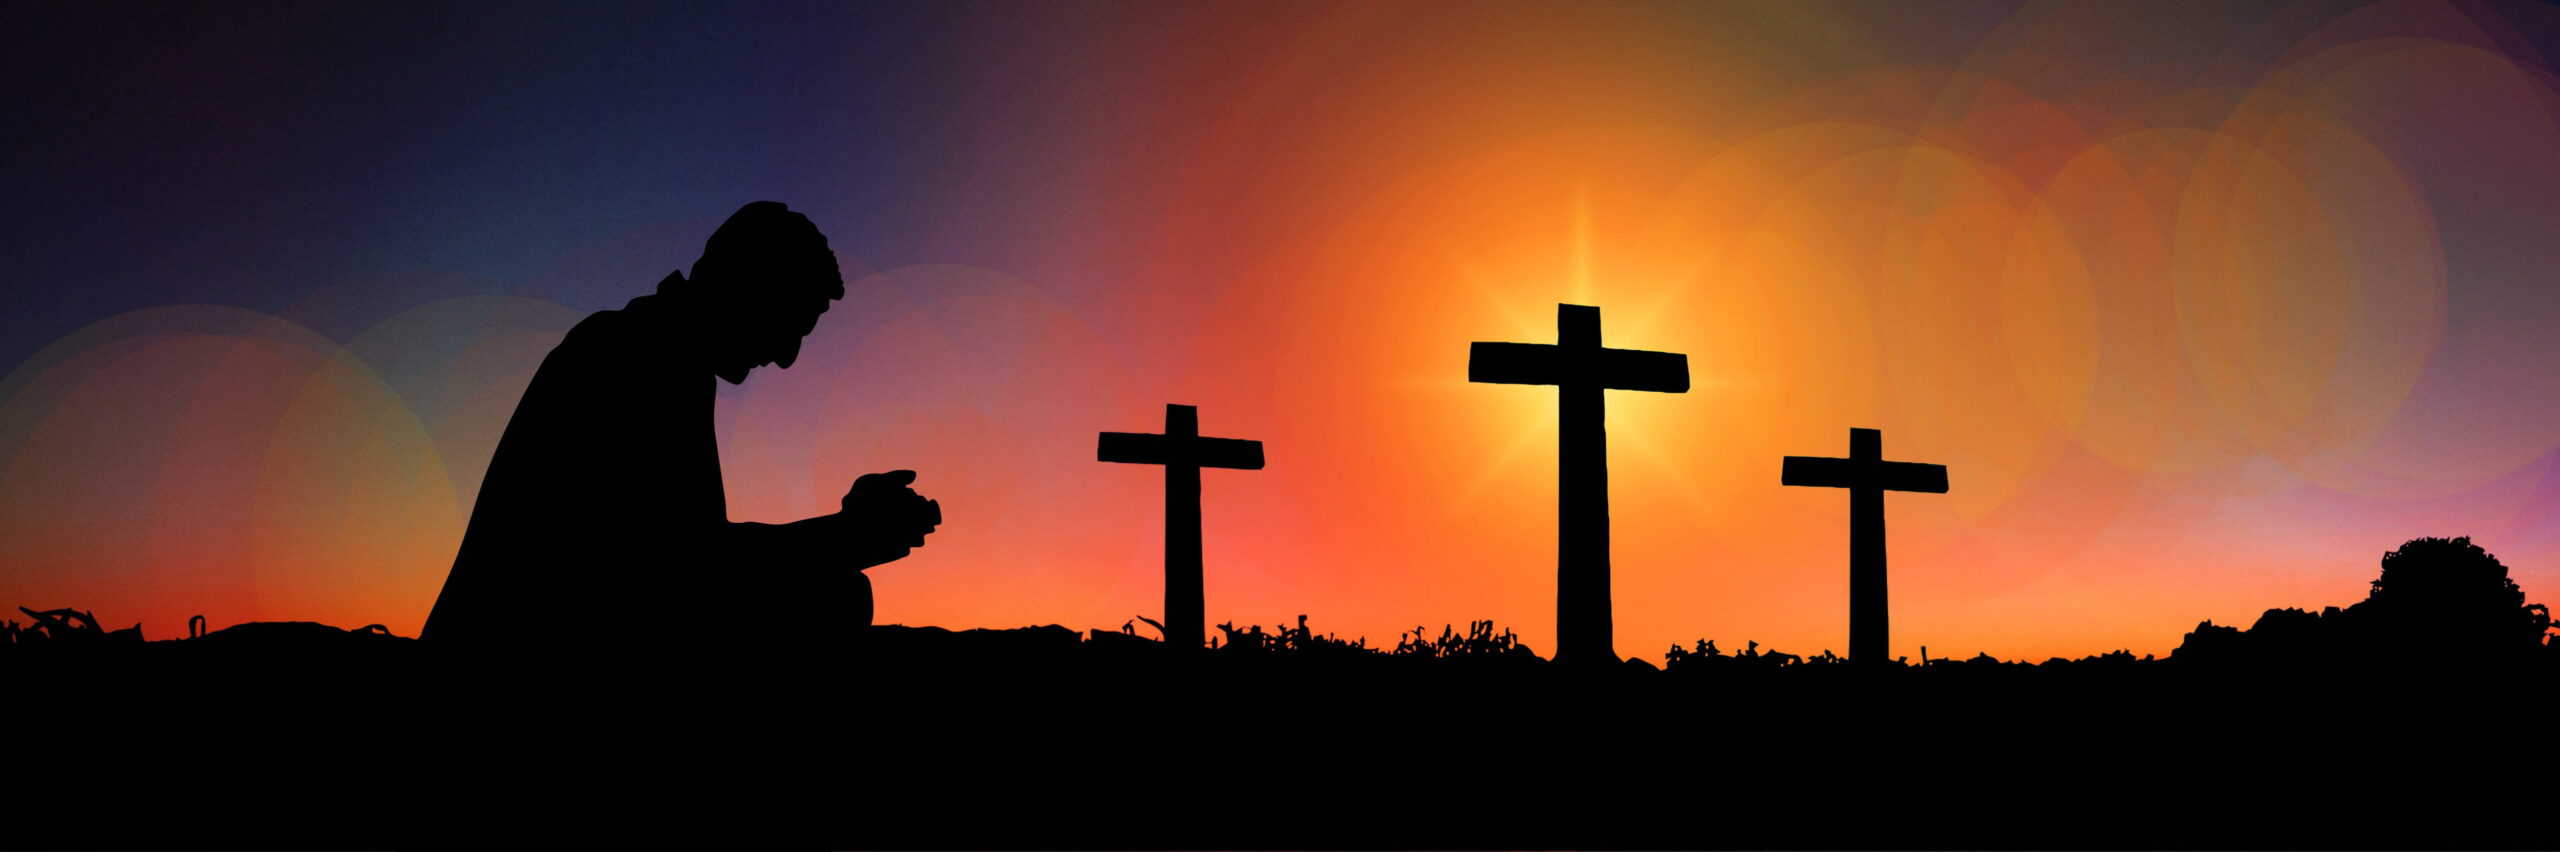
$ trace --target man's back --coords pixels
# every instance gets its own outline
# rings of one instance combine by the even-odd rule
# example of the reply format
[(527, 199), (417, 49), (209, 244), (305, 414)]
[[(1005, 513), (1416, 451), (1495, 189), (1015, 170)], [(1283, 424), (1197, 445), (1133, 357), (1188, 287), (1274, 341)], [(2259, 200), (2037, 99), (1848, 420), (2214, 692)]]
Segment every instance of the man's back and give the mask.
[(713, 377), (699, 369), (685, 369), (684, 347), (654, 296), (644, 296), (619, 311), (602, 311), (585, 319), (549, 354), (528, 386), (492, 458), (452, 571), (421, 635), (436, 640), (558, 640), (626, 633), (641, 625), (685, 617), (664, 607), (685, 600), (687, 579), (703, 576), (710, 544), (727, 520), (712, 419)]

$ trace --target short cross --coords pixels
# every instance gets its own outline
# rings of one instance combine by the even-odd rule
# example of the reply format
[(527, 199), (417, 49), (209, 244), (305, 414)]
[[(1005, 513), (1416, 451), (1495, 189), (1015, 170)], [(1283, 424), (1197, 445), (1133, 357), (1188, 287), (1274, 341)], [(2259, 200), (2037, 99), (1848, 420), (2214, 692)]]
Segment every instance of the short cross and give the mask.
[(1197, 649), (1205, 631), (1201, 528), (1201, 468), (1260, 470), (1265, 466), (1261, 441), (1200, 437), (1195, 406), (1170, 404), (1166, 406), (1166, 424), (1164, 434), (1100, 432), (1097, 459), (1108, 462), (1163, 465), (1165, 469), (1165, 585), (1164, 624), (1167, 644), (1176, 648)]
[(1945, 494), (1949, 490), (1946, 469), (1943, 465), (1882, 461), (1879, 430), (1851, 428), (1849, 458), (1785, 456), (1782, 471), (1782, 485), (1848, 488), (1851, 496), (1851, 581), (1849, 657), (1854, 664), (1884, 663), (1890, 653), (1883, 494), (1886, 490)]

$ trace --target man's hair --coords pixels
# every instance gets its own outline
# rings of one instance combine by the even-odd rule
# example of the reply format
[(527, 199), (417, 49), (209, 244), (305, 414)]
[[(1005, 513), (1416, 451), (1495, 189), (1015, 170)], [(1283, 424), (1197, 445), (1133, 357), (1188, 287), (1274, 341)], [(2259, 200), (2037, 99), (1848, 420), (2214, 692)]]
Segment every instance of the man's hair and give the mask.
[(690, 292), (705, 287), (731, 289), (746, 286), (788, 289), (795, 292), (821, 295), (832, 301), (845, 295), (840, 269), (825, 237), (805, 215), (791, 210), (781, 202), (759, 201), (746, 204), (718, 227), (708, 240), (700, 258), (694, 263), (691, 279), (677, 289)]

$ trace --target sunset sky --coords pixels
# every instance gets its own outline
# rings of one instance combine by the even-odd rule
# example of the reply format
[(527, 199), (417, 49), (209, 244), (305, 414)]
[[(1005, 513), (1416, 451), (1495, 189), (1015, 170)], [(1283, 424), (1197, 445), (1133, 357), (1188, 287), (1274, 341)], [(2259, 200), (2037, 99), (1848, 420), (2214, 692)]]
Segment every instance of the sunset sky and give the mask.
[[(1558, 302), (1600, 306), (1607, 345), (1687, 353), (1690, 392), (1609, 394), (1617, 651), (1656, 658), (1673, 641), (1847, 652), (1847, 496), (1778, 484), (1781, 456), (1845, 454), (1849, 427), (1881, 428), (1886, 458), (1947, 465), (1950, 493), (1889, 495), (1893, 654), (2023, 657), (2167, 651), (2201, 619), (2246, 625), (2267, 607), (2351, 604), (2402, 540), (2467, 534), (2504, 560), (2532, 600), (2560, 599), (2559, 9), (2528, 3), (1754, 2), (1750, 3), (927, 3), (482, 5), (14, 4), (0, 44), (0, 85), (12, 105), (0, 254), (13, 281), (0, 335), (0, 605), (76, 606), (165, 639), (187, 621), (311, 620), (415, 634), (445, 576), (498, 434), (541, 356), (580, 318), (647, 292), (745, 201), (784, 200), (829, 234), (849, 285), (792, 367), (722, 389), (717, 418), (732, 520), (784, 521), (826, 512), (859, 473), (911, 467), (947, 522), (914, 557), (873, 570), (883, 623), (1111, 628), (1161, 609), (1161, 473), (1095, 461), (1096, 432), (1160, 430), (1165, 402), (1197, 404), (1204, 434), (1264, 440), (1268, 469), (1204, 474), (1208, 621), (1286, 621), (1391, 645), (1400, 630), (1490, 618), (1553, 650), (1556, 392), (1465, 381), (1470, 341), (1552, 342)], [(603, 628), (711, 617), (729, 601)]]

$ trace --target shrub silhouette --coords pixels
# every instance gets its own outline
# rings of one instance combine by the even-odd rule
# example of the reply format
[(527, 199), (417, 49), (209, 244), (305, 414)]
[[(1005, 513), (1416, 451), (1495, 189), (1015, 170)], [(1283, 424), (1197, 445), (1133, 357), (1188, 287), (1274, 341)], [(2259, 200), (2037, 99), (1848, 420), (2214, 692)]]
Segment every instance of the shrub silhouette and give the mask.
[(1409, 633), (1400, 633), (1399, 643), (1391, 653), (1400, 656), (1413, 656), (1435, 659), (1493, 657), (1535, 657), (1527, 644), (1518, 641), (1516, 633), (1507, 629), (1495, 634), (1495, 622), (1489, 620), (1471, 621), (1469, 632), (1462, 636), (1455, 633), (1451, 625), (1446, 624), (1436, 640), (1426, 638), (1425, 629), (1419, 625)]
[(9, 645), (45, 641), (143, 641), (139, 623), (131, 627), (113, 631), (103, 630), (93, 613), (68, 607), (41, 611), (19, 606), (19, 610), (33, 618), (33, 623), (22, 626), (10, 619), (0, 633)]
[(2547, 607), (2526, 603), (2524, 594), (2501, 562), (2466, 537), (2413, 539), (2382, 558), (2382, 572), (2373, 582), (2368, 598), (2344, 613), (2367, 632), (2401, 644), (2408, 651), (2427, 654), (2505, 655), (2540, 647), (2551, 625)]
[[(1277, 633), (1265, 633), (1258, 623), (1240, 631), (1231, 621), (1217, 625), (1224, 637), (1212, 637), (1211, 647), (1223, 653), (1234, 654), (1346, 655), (1354, 656), (1376, 654), (1375, 650), (1367, 646), (1365, 637), (1347, 642), (1332, 634), (1317, 635), (1307, 626), (1308, 616), (1300, 613), (1295, 627), (1281, 627)], [(1152, 619), (1148, 624), (1157, 625)]]
[(1761, 651), (1756, 640), (1747, 640), (1746, 648), (1738, 654), (1727, 655), (1717, 647), (1715, 641), (1701, 638), (1692, 649), (1684, 649), (1674, 643), (1665, 654), (1664, 671), (1682, 670), (1691, 671), (1721, 667), (1781, 668), (1806, 665), (1828, 665), (1845, 663), (1846, 659), (1836, 656), (1829, 648), (1811, 659), (1775, 650)]
[(2525, 602), (2525, 595), (2499, 560), (2466, 537), (2442, 538), (2413, 538), (2381, 558), (2381, 570), (2365, 599), (2343, 609), (2331, 605), (2316, 614), (2299, 608), (2269, 609), (2246, 632), (2206, 621), (2188, 634), (2171, 659), (2207, 663), (2266, 663), (2378, 664), (2406, 667), (2476, 666), (2520, 662), (2537, 654), (2554, 655), (2544, 639), (2552, 626), (2547, 606)]

